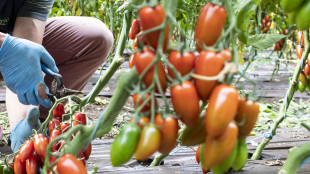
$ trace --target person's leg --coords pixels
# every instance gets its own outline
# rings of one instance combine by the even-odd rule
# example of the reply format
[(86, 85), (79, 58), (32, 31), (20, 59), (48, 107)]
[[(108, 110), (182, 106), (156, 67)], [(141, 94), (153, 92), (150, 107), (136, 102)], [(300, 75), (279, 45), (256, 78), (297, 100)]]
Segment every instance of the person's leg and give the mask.
[[(93, 74), (106, 59), (113, 45), (113, 35), (106, 26), (98, 19), (87, 17), (57, 17), (48, 19), (43, 40), (43, 45), (55, 60), (60, 73), (63, 77), (65, 87), (77, 90), (82, 90), (85, 86)], [(48, 110), (40, 107), (42, 117), (47, 117)], [(53, 78), (46, 76), (45, 80), (48, 87)]]
[[(64, 80), (64, 85), (68, 88), (79, 90), (82, 90), (92, 75), (100, 65), (104, 62), (110, 51), (113, 44), (113, 35), (103, 23), (98, 19), (87, 17), (57, 17), (48, 19), (43, 40), (43, 45), (55, 60), (58, 68)], [(7, 89), (6, 104), (10, 122), (11, 131), (19, 121), (17, 118), (26, 117), (27, 112), (31, 106), (22, 105), (15, 94), (8, 90)], [(48, 110), (40, 107), (41, 115), (43, 118), (47, 116)], [(45, 81), (48, 87), (49, 87), (52, 80), (50, 77), (46, 77)]]

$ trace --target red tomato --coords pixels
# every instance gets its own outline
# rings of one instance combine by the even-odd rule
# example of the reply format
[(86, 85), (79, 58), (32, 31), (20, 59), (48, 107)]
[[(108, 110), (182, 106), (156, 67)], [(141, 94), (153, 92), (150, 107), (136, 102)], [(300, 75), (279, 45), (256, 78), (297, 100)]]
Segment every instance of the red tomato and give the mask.
[(284, 29), (283, 32), (284, 35), (287, 35), (288, 33), (288, 29)]
[(135, 152), (135, 156), (136, 160), (144, 160), (151, 156), (151, 155), (157, 151), (160, 145), (161, 135), (160, 131), (155, 125), (151, 124), (150, 124), (146, 126), (145, 126), (142, 131), (140, 136), (138, 144)]
[(176, 145), (178, 134), (179, 127), (177, 119), (173, 118), (174, 117), (169, 116), (164, 119), (162, 117), (160, 114), (157, 114), (155, 118), (155, 125), (159, 126), (159, 128), (161, 131), (161, 137), (160, 146), (158, 150), (160, 153), (164, 154), (168, 154), (173, 150)]
[(35, 150), (40, 157), (45, 157), (47, 147), (49, 143), (49, 141), (46, 137), (45, 138), (43, 134), (39, 133), (37, 134), (35, 134), (33, 138), (34, 146)]
[(265, 17), (262, 21), (262, 24), (266, 26), (266, 20)]
[(87, 125), (86, 124), (86, 115), (81, 113), (76, 113), (73, 118), (75, 121), (72, 122), (73, 127), (79, 124)]
[(140, 31), (140, 20), (138, 19), (134, 19), (132, 22), (130, 30), (128, 35), (131, 40), (133, 40), (137, 37), (136, 36)]
[(217, 137), (221, 135), (225, 130), (227, 126), (233, 119), (234, 118), (237, 111), (238, 105), (238, 91), (233, 87), (229, 85), (223, 84), (221, 84), (216, 87), (212, 93), (209, 102), (208, 106), (206, 110), (205, 118), (206, 122), (206, 127), (207, 135), (213, 137)]
[(309, 76), (310, 74), (310, 66), (307, 64), (309, 63), (305, 64), (304, 68), (304, 72), (306, 76)]
[(33, 141), (29, 140), (26, 140), (22, 146), (21, 147), (19, 153), (19, 158), (23, 161), (24, 161), (30, 157), (33, 153), (35, 151), (34, 146), (34, 145)]
[[(62, 133), (59, 129), (54, 129), (51, 133), (50, 135), (49, 142), (53, 141), (56, 137), (60, 136)], [(52, 146), (51, 150), (54, 151), (58, 151), (59, 147), (60, 147), (60, 143), (56, 142), (52, 145)]]
[(300, 43), (298, 44), (304, 45), (304, 38), (303, 31), (298, 31), (297, 34), (297, 41)]
[(14, 161), (14, 174), (26, 174), (26, 162), (21, 160), (19, 154), (17, 154), (16, 156), (15, 154)]
[[(138, 44), (143, 45), (141, 46), (146, 45), (148, 45), (146, 38), (146, 36), (144, 35), (139, 37), (138, 37), (134, 40), (133, 45), (134, 50), (136, 50), (138, 48)], [(140, 34), (143, 32), (141, 31), (139, 34)]]
[(265, 19), (267, 22), (270, 21), (270, 16), (267, 14), (265, 17)]
[(184, 81), (182, 84), (173, 86), (171, 89), (171, 98), (174, 109), (176, 113), (176, 114), (180, 116), (180, 120), (189, 127), (193, 126), (198, 120), (200, 112), (199, 103), (199, 98), (197, 92), (197, 91), (191, 81)]
[(134, 54), (132, 54), (129, 59), (129, 63), (128, 61), (129, 65), (129, 68), (132, 68), (134, 66), (135, 62), (134, 58)]
[[(148, 66), (148, 65), (152, 63), (152, 62), (155, 58), (155, 53), (150, 49), (146, 47), (145, 46), (144, 50), (135, 54), (135, 64), (138, 74), (141, 75)], [(159, 60), (158, 65), (158, 76), (163, 92), (165, 92), (167, 87), (167, 83), (166, 74), (163, 66), (161, 62)], [(148, 87), (153, 83), (154, 77), (155, 68), (155, 64), (151, 66), (151, 67), (144, 76), (143, 79), (144, 84)], [(160, 92), (159, 91), (156, 84), (156, 92)]]
[(92, 144), (90, 143), (87, 147), (83, 153), (84, 156), (86, 160), (88, 160), (91, 154), (92, 148)]
[(87, 174), (87, 171), (85, 167), (82, 162), (76, 159), (73, 155), (69, 154), (65, 154), (64, 156), (60, 157), (57, 163), (57, 170), (59, 174), (69, 174), (67, 173), (74, 174)]
[(53, 113), (53, 117), (56, 118), (58, 118), (61, 122), (62, 120), (62, 115), (65, 114), (64, 106), (63, 103), (60, 103), (54, 108)]
[(202, 9), (197, 21), (196, 25), (195, 34), (196, 49), (200, 52), (205, 44), (207, 46), (213, 46), (211, 45), (215, 44), (222, 32), (222, 30), (225, 24), (227, 14), (225, 8), (222, 7), (218, 5), (215, 5), (211, 3), (207, 3)]
[(208, 134), (206, 138), (204, 150), (204, 166), (208, 169), (210, 169), (222, 163), (228, 156), (232, 151), (235, 145), (237, 139), (238, 133), (238, 128), (236, 124), (232, 121), (227, 125), (225, 129), (219, 137), (215, 138), (211, 136)]
[(39, 160), (37, 155), (32, 154), (26, 161), (26, 173), (29, 174), (37, 174), (39, 165)]
[(49, 135), (51, 135), (52, 130), (56, 128), (59, 128), (60, 124), (60, 121), (57, 119), (53, 119), (49, 122), (48, 126), (49, 130)]
[(246, 100), (246, 98), (242, 97), (244, 98), (239, 99), (239, 101), (237, 113), (235, 117), (235, 121), (236, 121), (243, 124), (238, 126), (240, 138), (246, 138), (246, 136), (248, 136), (254, 127), (258, 117), (259, 111), (259, 103), (250, 100)]
[(221, 53), (220, 53), (225, 60), (227, 61), (231, 61), (232, 59), (232, 55), (231, 51), (227, 49), (223, 49)]
[(70, 123), (68, 122), (63, 122), (60, 124), (60, 128), (63, 133), (67, 132), (70, 128)]
[[(142, 30), (145, 31), (158, 26), (162, 24), (164, 22), (166, 15), (164, 10), (162, 6), (159, 4), (154, 7), (150, 7), (146, 6), (142, 7), (139, 11), (139, 14), (141, 25)], [(156, 31), (146, 34), (145, 37), (148, 42), (153, 48), (157, 49), (159, 37), (160, 35), (160, 30)], [(169, 36), (169, 25), (166, 25), (165, 32), (163, 48), (164, 53), (167, 49)]]
[(296, 54), (298, 59), (301, 59), (304, 49), (303, 46), (299, 45), (297, 45), (296, 48)]
[(271, 24), (271, 22), (269, 20), (266, 24), (266, 27), (269, 28), (270, 28)]
[[(149, 98), (150, 96), (151, 95), (147, 94), (141, 98), (140, 94), (135, 94), (132, 96), (133, 100), (134, 108), (138, 109), (136, 108), (138, 107), (144, 103), (144, 100)], [(150, 111), (151, 105), (151, 99), (149, 99), (148, 103), (145, 105), (144, 106), (141, 110), (140, 112), (145, 112)], [(138, 102), (138, 100), (139, 101), (139, 105)], [(138, 106), (137, 105), (138, 103)]]
[(281, 50), (281, 46), (280, 46), (279, 42), (275, 44), (274, 51), (280, 51)]
[[(195, 57), (194, 53), (190, 52), (184, 52), (182, 56), (179, 51), (175, 50), (172, 50), (169, 55), (168, 59), (170, 63), (174, 66), (179, 73), (183, 76), (189, 73), (194, 69), (196, 57)], [(171, 68), (168, 67), (168, 72), (169, 76), (175, 79), (175, 76)]]
[[(195, 74), (206, 76), (215, 76), (219, 74), (222, 70), (224, 67), (225, 63), (225, 59), (221, 53), (217, 53), (213, 51), (201, 51), (200, 54), (197, 59), (195, 66)], [(218, 80), (212, 81), (206, 81), (198, 79), (194, 79), (195, 85), (198, 93), (201, 100), (206, 101), (207, 101), (216, 85), (218, 84)]]
[[(141, 129), (142, 130), (144, 126), (150, 123), (150, 117), (148, 116), (143, 116), (143, 118), (142, 116), (137, 124)], [(133, 119), (132, 117), (129, 121), (131, 124), (133, 120)]]

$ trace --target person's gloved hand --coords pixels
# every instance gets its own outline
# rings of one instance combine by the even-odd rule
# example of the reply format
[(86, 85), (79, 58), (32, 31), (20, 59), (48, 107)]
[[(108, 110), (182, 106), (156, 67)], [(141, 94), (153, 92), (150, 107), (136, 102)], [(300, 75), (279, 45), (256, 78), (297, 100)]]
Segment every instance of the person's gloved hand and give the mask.
[(26, 118), (22, 120), (16, 125), (12, 131), (10, 136), (11, 142), (11, 148), (13, 152), (14, 152), (18, 151), (20, 146), (27, 140), (30, 135), (32, 135), (32, 131), (33, 129), (37, 130), (40, 128), (41, 124), (41, 123), (39, 120), (40, 112), (38, 108), (34, 106), (28, 110)]
[(41, 68), (41, 64), (44, 64), (53, 71), (57, 73), (59, 72), (57, 68), (54, 60), (44, 47), (36, 43), (27, 40), (14, 37), (8, 35), (6, 39), (3, 43), (0, 49), (0, 70), (3, 76), (5, 82), (8, 88), (15, 93), (16, 93), (20, 102), (26, 105), (32, 104), (33, 105), (41, 105), (48, 108), (52, 106), (52, 102), (47, 99), (44, 100), (39, 97), (38, 90), (38, 84), (40, 83), (44, 84), (46, 89), (46, 93), (50, 93), (44, 82)]

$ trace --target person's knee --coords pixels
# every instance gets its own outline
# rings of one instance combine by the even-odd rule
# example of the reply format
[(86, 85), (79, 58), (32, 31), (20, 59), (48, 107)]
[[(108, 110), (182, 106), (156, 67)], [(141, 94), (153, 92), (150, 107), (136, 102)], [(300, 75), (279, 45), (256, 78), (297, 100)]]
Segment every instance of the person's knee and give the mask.
[(93, 18), (92, 17), (92, 22), (88, 23), (92, 26), (88, 26), (92, 28), (93, 29), (89, 32), (88, 33), (88, 39), (93, 45), (96, 50), (98, 50), (97, 53), (96, 59), (102, 59), (102, 61), (104, 61), (108, 55), (112, 48), (114, 41), (113, 35), (112, 33), (103, 22), (97, 19)]

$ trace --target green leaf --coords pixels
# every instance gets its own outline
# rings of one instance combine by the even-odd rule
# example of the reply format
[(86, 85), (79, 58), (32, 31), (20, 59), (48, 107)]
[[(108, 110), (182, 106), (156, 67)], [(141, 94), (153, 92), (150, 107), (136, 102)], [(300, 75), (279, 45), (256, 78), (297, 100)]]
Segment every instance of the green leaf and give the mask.
[(248, 45), (251, 45), (256, 48), (260, 50), (264, 50), (270, 47), (271, 47), (281, 39), (288, 37), (289, 35), (270, 34), (269, 34), (255, 34), (257, 35), (249, 36), (248, 41)]
[(238, 29), (242, 31), (238, 36), (239, 40), (246, 44), (248, 43), (248, 29), (250, 22), (250, 20), (252, 16), (255, 12), (257, 8), (257, 7), (261, 1), (262, 0), (234, 0), (233, 7), (236, 17), (237, 21), (237, 25)]

